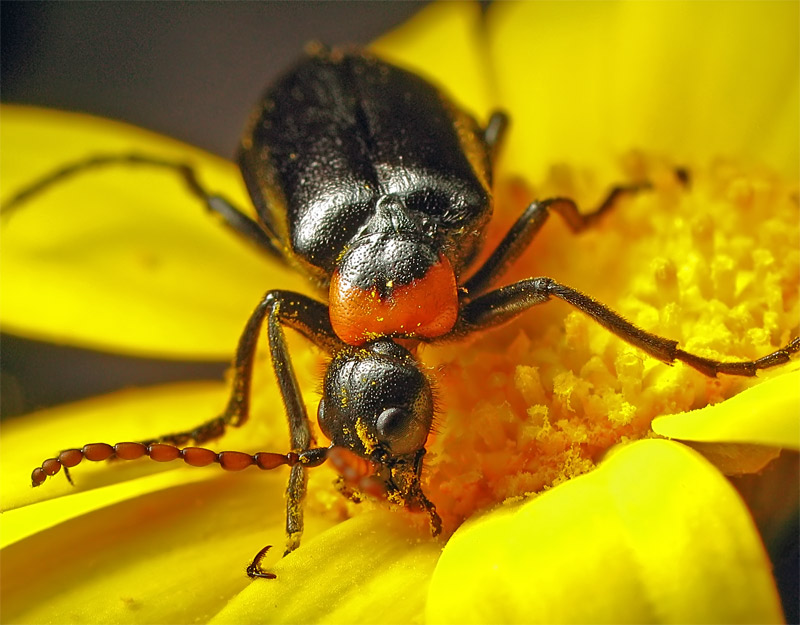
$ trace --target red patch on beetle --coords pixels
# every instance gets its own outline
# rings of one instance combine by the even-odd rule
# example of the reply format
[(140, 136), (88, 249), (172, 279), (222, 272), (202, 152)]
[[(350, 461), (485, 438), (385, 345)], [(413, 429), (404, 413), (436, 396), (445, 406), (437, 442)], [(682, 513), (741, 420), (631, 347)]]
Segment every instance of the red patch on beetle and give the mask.
[(455, 276), (450, 262), (444, 255), (440, 254), (438, 263), (431, 266), (423, 277), (404, 285), (387, 285), (389, 294), (382, 297), (377, 288), (366, 290), (346, 281), (338, 271), (334, 272), (331, 282), (329, 307), (332, 326), (338, 337), (350, 345), (360, 345), (372, 339), (382, 336), (401, 336), (417, 338), (436, 338), (449, 332), (455, 324), (458, 314), (458, 296)]

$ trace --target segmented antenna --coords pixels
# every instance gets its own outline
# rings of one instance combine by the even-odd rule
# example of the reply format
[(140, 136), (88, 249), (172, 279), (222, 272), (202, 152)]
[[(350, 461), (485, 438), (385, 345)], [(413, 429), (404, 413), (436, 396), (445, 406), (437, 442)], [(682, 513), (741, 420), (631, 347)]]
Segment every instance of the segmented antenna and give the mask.
[(79, 449), (68, 449), (63, 451), (56, 457), (45, 460), (40, 467), (33, 470), (31, 477), (33, 487), (39, 486), (50, 476), (57, 474), (63, 466), (68, 482), (73, 483), (68, 470), (84, 460), (99, 461), (111, 459), (131, 460), (146, 457), (158, 462), (165, 462), (181, 459), (190, 466), (201, 467), (216, 463), (228, 471), (239, 471), (253, 465), (263, 470), (271, 470), (283, 465), (293, 466), (299, 463), (311, 467), (321, 465), (327, 458), (328, 448), (314, 448), (299, 453), (293, 452), (282, 454), (267, 452), (260, 452), (253, 454), (236, 451), (215, 452), (205, 448), (193, 447), (179, 448), (173, 445), (162, 443), (145, 444), (136, 442), (123, 442), (112, 445), (105, 443), (88, 444)]

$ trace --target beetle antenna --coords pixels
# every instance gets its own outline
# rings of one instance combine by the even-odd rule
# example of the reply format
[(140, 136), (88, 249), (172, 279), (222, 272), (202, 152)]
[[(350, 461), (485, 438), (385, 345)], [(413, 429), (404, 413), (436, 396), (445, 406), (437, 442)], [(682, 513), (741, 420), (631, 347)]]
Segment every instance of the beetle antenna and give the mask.
[(112, 459), (131, 460), (146, 457), (158, 462), (165, 462), (180, 459), (191, 466), (202, 467), (216, 462), (226, 471), (239, 471), (253, 465), (263, 470), (271, 470), (283, 465), (293, 466), (297, 464), (312, 467), (323, 463), (327, 458), (328, 448), (317, 448), (283, 454), (267, 452), (260, 452), (253, 454), (236, 451), (215, 452), (206, 448), (194, 447), (179, 448), (173, 445), (161, 443), (146, 444), (135, 442), (123, 442), (112, 445), (105, 443), (88, 444), (79, 449), (68, 449), (63, 451), (56, 457), (45, 460), (40, 467), (34, 469), (31, 476), (32, 486), (39, 486), (50, 476), (57, 474), (63, 466), (68, 482), (73, 483), (68, 470), (85, 459), (91, 461), (100, 461)]

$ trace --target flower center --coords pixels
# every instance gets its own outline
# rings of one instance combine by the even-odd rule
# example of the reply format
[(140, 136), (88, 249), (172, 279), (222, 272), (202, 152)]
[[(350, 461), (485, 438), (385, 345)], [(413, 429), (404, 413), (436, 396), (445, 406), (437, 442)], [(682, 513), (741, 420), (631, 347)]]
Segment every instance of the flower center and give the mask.
[[(527, 312), (501, 329), (485, 332), (474, 342), (425, 347), (420, 356), (437, 375), (439, 412), (428, 448), (426, 490), (450, 530), (474, 513), (509, 499), (543, 490), (592, 469), (606, 451), (618, 442), (651, 436), (650, 423), (656, 416), (695, 409), (728, 398), (753, 382), (729, 376), (710, 379), (684, 365), (667, 366), (641, 353), (564, 303), (551, 301)], [(598, 299), (644, 329), (679, 341), (682, 346), (710, 357), (750, 360), (787, 342), (798, 317), (796, 290), (800, 243), (791, 189), (776, 179), (719, 162), (709, 170), (692, 171), (690, 187), (682, 188), (668, 169), (646, 166), (655, 188), (621, 204), (590, 231), (575, 236), (554, 215), (502, 284), (533, 276), (549, 276)], [(536, 196), (569, 195), (578, 199), (585, 211), (605, 193), (602, 188), (588, 190), (567, 183), (567, 188), (543, 188)], [(493, 230), (499, 238), (520, 211), (497, 208), (506, 222)], [(785, 306), (780, 293), (794, 292), (794, 306)], [(577, 179), (571, 172), (558, 172), (553, 177)]]

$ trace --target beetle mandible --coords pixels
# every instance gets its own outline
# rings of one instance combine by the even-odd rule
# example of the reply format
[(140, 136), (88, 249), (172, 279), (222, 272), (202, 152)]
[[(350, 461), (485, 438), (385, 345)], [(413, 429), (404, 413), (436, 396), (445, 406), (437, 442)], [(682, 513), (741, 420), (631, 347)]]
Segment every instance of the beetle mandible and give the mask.
[[(587, 295), (544, 276), (494, 288), (505, 269), (521, 255), (554, 210), (576, 233), (594, 223), (623, 197), (649, 188), (647, 182), (615, 187), (597, 209), (582, 214), (572, 199), (557, 197), (531, 203), (486, 260), (474, 268), (492, 212), (492, 169), (508, 123), (505, 114), (496, 111), (484, 127), (425, 80), (357, 48), (329, 49), (314, 45), (305, 59), (270, 88), (249, 119), (237, 160), (259, 219), (254, 221), (224, 198), (205, 190), (190, 165), (137, 154), (98, 156), (66, 166), (20, 192), (3, 207), (6, 213), (45, 187), (80, 171), (115, 164), (139, 164), (176, 170), (191, 192), (233, 231), (308, 276), (327, 296), (328, 304), (284, 289), (268, 291), (247, 321), (235, 355), (233, 386), (225, 412), (193, 429), (135, 443), (95, 444), (65, 451), (33, 470), (33, 486), (83, 460), (132, 459), (146, 456), (162, 461), (181, 458), (194, 467), (217, 462), (226, 469), (291, 467), (287, 503), (287, 552), (298, 547), (303, 528), (302, 504), (306, 489), (306, 469), (331, 459), (342, 476), (339, 487), (347, 496), (378, 495), (399, 506), (427, 512), (433, 536), (441, 532), (441, 519), (421, 486), (421, 472), (434, 412), (431, 382), (413, 353), (413, 343), (455, 339), (504, 323), (534, 306), (556, 297), (572, 305), (624, 340), (665, 363), (683, 362), (705, 374), (754, 375), (759, 370), (785, 363), (800, 347), (796, 337), (785, 347), (754, 361), (732, 362), (704, 358), (680, 349), (677, 342), (646, 332)], [(252, 373), (258, 336), (265, 322), (272, 362), (289, 422), (291, 450), (288, 454), (216, 452), (196, 447), (247, 421)], [(294, 329), (330, 355), (318, 411), (319, 428), (330, 439), (330, 446), (316, 446), (284, 337), (284, 326)], [(275, 577), (260, 567), (263, 548), (246, 571), (252, 577)]]

